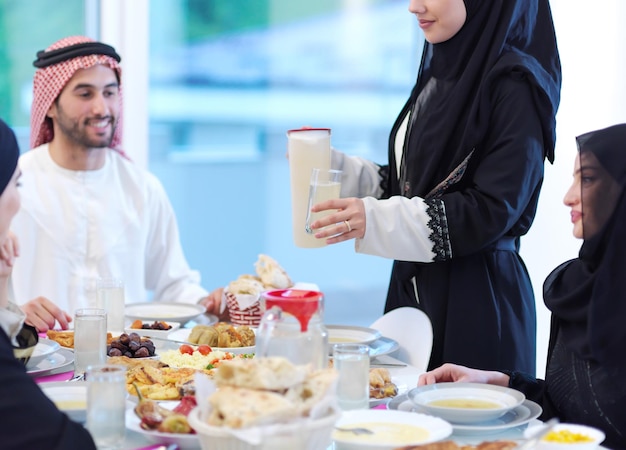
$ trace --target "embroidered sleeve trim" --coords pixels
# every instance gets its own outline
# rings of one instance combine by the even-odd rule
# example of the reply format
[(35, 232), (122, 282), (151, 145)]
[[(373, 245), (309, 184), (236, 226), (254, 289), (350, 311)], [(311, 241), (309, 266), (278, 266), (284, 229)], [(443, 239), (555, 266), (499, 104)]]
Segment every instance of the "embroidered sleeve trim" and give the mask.
[(475, 150), (475, 147), (462, 162), (441, 182), (424, 197), (429, 198), (440, 197), (453, 185), (460, 181), (464, 174), (467, 168), (469, 162)]
[(386, 166), (379, 166), (378, 174), (380, 178), (380, 185), (383, 192), (381, 196), (382, 200), (390, 197), (389, 181), (389, 166), (385, 165)]
[(431, 232), (429, 239), (433, 242), (433, 246), (432, 250), (435, 255), (434, 262), (448, 260), (452, 258), (452, 252), (446, 215), (445, 210), (445, 205), (442, 199), (425, 199), (426, 207), (426, 212), (430, 218), (427, 225)]

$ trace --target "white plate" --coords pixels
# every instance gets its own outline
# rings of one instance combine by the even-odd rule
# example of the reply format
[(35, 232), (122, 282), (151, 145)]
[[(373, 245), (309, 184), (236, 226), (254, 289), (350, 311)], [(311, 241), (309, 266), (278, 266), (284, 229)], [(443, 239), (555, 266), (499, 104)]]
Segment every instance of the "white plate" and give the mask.
[[(185, 434), (165, 433), (153, 430), (145, 430), (140, 427), (140, 419), (135, 413), (133, 409), (135, 405), (133, 403), (131, 407), (127, 408), (125, 419), (127, 429), (141, 434), (150, 442), (157, 444), (162, 444), (166, 445), (175, 444), (182, 450), (193, 449), (200, 449), (200, 444), (199, 439), (197, 434)], [(168, 402), (161, 405), (168, 408), (174, 408), (179, 402)]]
[(86, 420), (87, 396), (87, 382), (51, 382), (49, 383), (43, 383), (39, 384), (42, 390), (56, 405), (60, 410), (64, 412), (73, 420), (77, 422), (84, 423)]
[[(494, 420), (477, 424), (452, 424), (455, 434), (460, 435), (476, 435), (494, 433), (503, 431), (523, 425), (527, 424), (531, 421), (540, 416), (542, 412), (541, 406), (534, 402), (527, 399), (520, 405), (499, 418)], [(396, 396), (387, 403), (387, 409), (420, 413), (426, 412), (417, 406), (408, 398), (408, 393)]]
[[(521, 404), (525, 399), (525, 395), (517, 390), (502, 386), (477, 383), (453, 382), (444, 382), (412, 388), (407, 394), (411, 401), (431, 415), (437, 416), (454, 424), (475, 424), (495, 420)], [(445, 406), (436, 402), (448, 402)]]
[(132, 320), (155, 321), (153, 320), (174, 321), (183, 324), (201, 314), (205, 313), (205, 307), (198, 304), (175, 303), (155, 302), (144, 302), (140, 303), (131, 303), (126, 305), (125, 310), (125, 317)]
[(382, 337), (380, 331), (370, 328), (354, 326), (332, 325), (326, 325), (329, 337), (329, 346), (331, 349), (334, 344), (344, 343), (363, 344), (369, 344)]
[(370, 358), (374, 358), (378, 356), (386, 355), (394, 352), (399, 349), (399, 343), (393, 339), (389, 338), (383, 336), (372, 342), (368, 344), (370, 348)]
[[(447, 422), (439, 418), (423, 414), (415, 414), (402, 411), (380, 410), (359, 410), (345, 411), (336, 423), (337, 427), (349, 428), (353, 426), (365, 426), (374, 431), (374, 435), (356, 435), (352, 433), (341, 433), (336, 430), (332, 433), (336, 450), (349, 450), (365, 449), (388, 450), (404, 446), (424, 444), (439, 441), (446, 438), (452, 434), (452, 426)], [(399, 440), (393, 437), (393, 428), (389, 432), (391, 436), (376, 435), (377, 432), (382, 433), (384, 429), (399, 426), (405, 432), (409, 426), (418, 427), (426, 431), (425, 436), (419, 436), (411, 440)]]
[[(171, 321), (163, 321), (172, 327), (168, 330), (150, 329), (143, 329), (145, 328), (138, 329), (126, 327), (124, 331), (128, 334), (134, 332), (141, 336), (150, 337), (167, 337), (168, 334), (177, 330), (180, 328), (180, 323)], [(150, 324), (154, 323), (154, 320), (150, 321), (141, 321), (145, 324), (151, 325)]]
[[(255, 353), (255, 346), (239, 347), (226, 348), (222, 347), (213, 347), (212, 345), (211, 349), (217, 351), (228, 352), (236, 354), (244, 354)], [(167, 338), (171, 340), (183, 341), (187, 341), (191, 331), (190, 329), (180, 329), (168, 334)]]
[(62, 347), (55, 352), (48, 356), (33, 367), (27, 368), (27, 372), (29, 375), (39, 377), (53, 374), (54, 373), (61, 373), (61, 369), (68, 368), (74, 363), (74, 354), (73, 350)]
[(60, 345), (55, 341), (48, 339), (44, 338), (40, 338), (34, 349), (26, 366), (27, 370), (34, 368), (42, 361), (51, 355), (55, 352), (60, 349)]

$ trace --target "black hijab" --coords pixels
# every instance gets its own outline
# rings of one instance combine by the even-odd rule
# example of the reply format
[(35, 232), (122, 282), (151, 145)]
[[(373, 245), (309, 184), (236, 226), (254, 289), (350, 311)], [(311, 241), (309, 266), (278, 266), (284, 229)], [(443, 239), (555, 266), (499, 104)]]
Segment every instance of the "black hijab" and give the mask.
[[(626, 124), (619, 124), (608, 128), (588, 133), (577, 138), (583, 183), (581, 190), (584, 241), (579, 252), (579, 257), (563, 264), (550, 274), (544, 284), (544, 302), (553, 314), (553, 320), (558, 327), (568, 348), (583, 357), (611, 367), (626, 367), (626, 226)], [(599, 187), (593, 191), (585, 186), (585, 178)]]
[(6, 123), (0, 119), (0, 195), (2, 194), (9, 183), (14, 173), (17, 166), (19, 154), (19, 149), (15, 135), (11, 128)]
[[(480, 154), (480, 144), (488, 132), (492, 108), (490, 95), (494, 84), (498, 78), (517, 72), (527, 79), (532, 88), (535, 104), (543, 125), (544, 153), (551, 163), (554, 158), (555, 132), (555, 117), (560, 98), (561, 70), (553, 22), (548, 0), (464, 0), (468, 17), (459, 32), (449, 40), (436, 44), (425, 43), (417, 81), (408, 104), (413, 104), (430, 78), (435, 77), (444, 90), (442, 95), (438, 94), (429, 102), (425, 112), (411, 126), (408, 145), (405, 149), (403, 166), (408, 173), (402, 175), (412, 188), (403, 195), (423, 197), (450, 174), (475, 149)], [(392, 163), (390, 169), (395, 176), (395, 168)]]

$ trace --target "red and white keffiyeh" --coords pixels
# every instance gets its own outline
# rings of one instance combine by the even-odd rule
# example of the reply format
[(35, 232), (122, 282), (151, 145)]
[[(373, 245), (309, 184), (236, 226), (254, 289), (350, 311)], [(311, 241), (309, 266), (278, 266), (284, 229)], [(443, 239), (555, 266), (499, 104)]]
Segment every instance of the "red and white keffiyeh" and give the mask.
[[(87, 69), (99, 64), (107, 66), (116, 72), (119, 82), (119, 97), (120, 105), (118, 121), (110, 146), (119, 150), (122, 138), (122, 88), (121, 67), (115, 59), (109, 56), (98, 54), (91, 54), (70, 59), (36, 70), (34, 77), (33, 90), (33, 97), (31, 113), (31, 124), (30, 147), (34, 148), (51, 141), (54, 133), (51, 120), (46, 117), (48, 110), (78, 69)], [(47, 52), (82, 43), (97, 42), (90, 38), (82, 36), (70, 36), (62, 39), (54, 43), (45, 50)]]

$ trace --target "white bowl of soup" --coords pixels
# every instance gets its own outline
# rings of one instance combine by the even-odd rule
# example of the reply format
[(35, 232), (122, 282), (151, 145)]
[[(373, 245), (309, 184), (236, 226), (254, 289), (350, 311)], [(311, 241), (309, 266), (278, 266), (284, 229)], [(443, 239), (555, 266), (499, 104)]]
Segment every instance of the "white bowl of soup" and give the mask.
[(470, 424), (493, 421), (522, 404), (525, 399), (525, 395), (518, 391), (505, 387), (475, 383), (460, 383), (441, 383), (415, 388), (409, 391), (408, 396), (412, 403), (425, 412), (443, 419), (455, 424)]
[[(332, 435), (336, 450), (390, 450), (406, 446), (421, 445), (443, 440), (452, 434), (452, 426), (442, 419), (424, 414), (395, 410), (366, 409), (345, 411), (337, 422)], [(371, 432), (366, 434), (358, 432), (358, 428), (365, 428)]]

